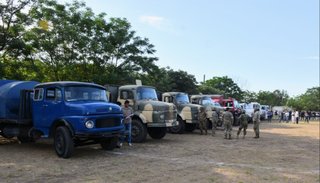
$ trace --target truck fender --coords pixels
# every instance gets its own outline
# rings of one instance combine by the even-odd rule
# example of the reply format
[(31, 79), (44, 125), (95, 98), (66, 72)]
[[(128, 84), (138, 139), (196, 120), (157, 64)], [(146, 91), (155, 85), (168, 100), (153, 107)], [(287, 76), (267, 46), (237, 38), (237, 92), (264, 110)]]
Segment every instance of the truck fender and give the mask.
[(186, 120), (184, 115), (181, 113), (180, 112), (177, 116), (177, 120), (179, 117), (184, 121)]
[(140, 119), (143, 124), (146, 124), (147, 122), (146, 117), (141, 113), (135, 113), (133, 117), (133, 118), (137, 118)]
[(54, 134), (54, 130), (59, 126), (66, 126), (69, 130), (72, 136), (74, 136), (75, 132), (74, 134), (74, 130), (72, 126), (69, 122), (64, 119), (60, 119), (58, 120), (57, 120), (51, 125), (50, 132), (49, 136), (52, 137)]

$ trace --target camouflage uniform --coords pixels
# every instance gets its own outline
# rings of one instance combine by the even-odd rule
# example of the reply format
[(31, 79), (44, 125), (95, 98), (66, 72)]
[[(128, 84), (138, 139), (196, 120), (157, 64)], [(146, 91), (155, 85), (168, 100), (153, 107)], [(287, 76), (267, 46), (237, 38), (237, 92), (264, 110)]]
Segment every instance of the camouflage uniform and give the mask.
[(231, 113), (232, 112), (226, 111), (223, 116), (223, 120), (225, 133), (225, 139), (227, 139), (227, 138), (231, 139), (232, 124), (234, 119), (233, 114)]
[(246, 135), (246, 131), (248, 126), (248, 118), (246, 114), (244, 113), (242, 113), (239, 117), (240, 122), (240, 126), (239, 129), (237, 133), (237, 138), (238, 138), (243, 128), (243, 137), (244, 139)]
[(200, 108), (199, 119), (199, 128), (202, 136), (203, 132), (204, 129), (206, 136), (207, 134), (207, 117), (206, 112), (204, 107), (202, 107)]
[(216, 132), (217, 125), (219, 118), (218, 117), (218, 113), (215, 111), (213, 111), (212, 116), (212, 136), (216, 135), (215, 134), (215, 130)]
[(253, 126), (254, 124), (253, 128), (255, 133), (255, 138), (259, 138), (259, 131), (260, 117), (260, 113), (258, 109), (255, 113), (254, 111), (253, 120)]

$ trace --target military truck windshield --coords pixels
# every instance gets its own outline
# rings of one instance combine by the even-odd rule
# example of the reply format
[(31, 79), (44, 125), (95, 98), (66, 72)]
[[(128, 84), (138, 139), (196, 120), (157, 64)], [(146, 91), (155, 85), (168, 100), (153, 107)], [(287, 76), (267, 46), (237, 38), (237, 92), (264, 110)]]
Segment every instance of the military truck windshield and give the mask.
[(84, 86), (74, 86), (70, 87), (65, 87), (65, 100), (68, 101), (108, 101), (106, 93), (106, 91), (102, 89), (94, 87)]
[(190, 103), (189, 100), (188, 95), (184, 94), (179, 94), (177, 95), (176, 96), (176, 102), (182, 104), (186, 104)]
[(206, 97), (202, 99), (202, 105), (207, 105), (214, 106), (214, 104), (211, 98), (210, 97)]
[(213, 102), (213, 105), (216, 107), (221, 107), (221, 105), (217, 102)]
[(156, 92), (154, 88), (138, 88), (137, 92), (137, 96), (138, 100), (158, 100)]

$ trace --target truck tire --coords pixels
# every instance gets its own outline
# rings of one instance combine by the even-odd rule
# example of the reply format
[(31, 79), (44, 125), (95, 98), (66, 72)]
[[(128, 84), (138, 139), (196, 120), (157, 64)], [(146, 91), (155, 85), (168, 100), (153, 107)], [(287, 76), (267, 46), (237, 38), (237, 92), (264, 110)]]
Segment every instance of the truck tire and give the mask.
[(170, 128), (170, 132), (176, 134), (182, 134), (184, 133), (186, 124), (185, 121), (183, 121), (181, 117), (178, 117), (177, 121), (179, 122), (178, 126), (175, 126)]
[(198, 124), (186, 124), (185, 129), (185, 131), (190, 132), (192, 132), (196, 129), (197, 125)]
[(141, 121), (137, 119), (133, 119), (132, 122), (132, 127), (131, 134), (132, 142), (139, 143), (145, 141), (147, 136), (147, 128)]
[(64, 126), (60, 126), (56, 128), (54, 138), (54, 145), (56, 153), (59, 157), (65, 158), (69, 158), (72, 154), (74, 150), (74, 143), (70, 132), (67, 127)]
[(161, 139), (166, 135), (167, 129), (166, 127), (149, 127), (148, 129), (148, 133), (151, 138), (156, 139)]
[(103, 139), (100, 143), (100, 144), (102, 148), (102, 149), (107, 150), (112, 150), (116, 148), (118, 143), (119, 138), (117, 137), (111, 137), (113, 138), (109, 138)]

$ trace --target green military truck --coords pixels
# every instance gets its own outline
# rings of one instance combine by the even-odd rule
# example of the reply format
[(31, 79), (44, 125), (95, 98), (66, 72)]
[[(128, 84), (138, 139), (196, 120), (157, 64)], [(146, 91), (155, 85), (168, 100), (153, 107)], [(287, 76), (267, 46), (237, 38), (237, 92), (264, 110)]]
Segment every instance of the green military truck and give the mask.
[(217, 114), (218, 112), (219, 120), (217, 125), (218, 127), (222, 126), (222, 115), (224, 111), (224, 109), (219, 103), (215, 102), (211, 99), (211, 95), (192, 95), (190, 98), (192, 104), (197, 104), (202, 106), (206, 108), (206, 112), (208, 121), (210, 121), (210, 123), (208, 123), (208, 127), (211, 128), (212, 123), (212, 116), (213, 110), (216, 110)]
[(178, 125), (173, 127), (169, 128), (170, 132), (175, 133), (181, 134), (185, 132), (186, 131), (190, 132), (194, 131), (198, 123), (199, 118), (200, 108), (203, 106), (195, 104), (191, 104), (189, 100), (188, 94), (180, 92), (166, 92), (162, 94), (162, 101), (169, 103), (172, 103), (176, 105), (178, 113), (177, 117), (177, 121), (180, 123)]
[(159, 101), (157, 96), (156, 89), (150, 86), (135, 85), (115, 86), (108, 86), (107, 84), (106, 88), (109, 93), (109, 101), (123, 105), (124, 105), (125, 100), (128, 100), (130, 105), (134, 111), (134, 114), (132, 118), (132, 142), (142, 142), (146, 140), (147, 134), (154, 139), (162, 139), (166, 134), (168, 127), (173, 127), (178, 125), (177, 118), (177, 111), (175, 105)]

